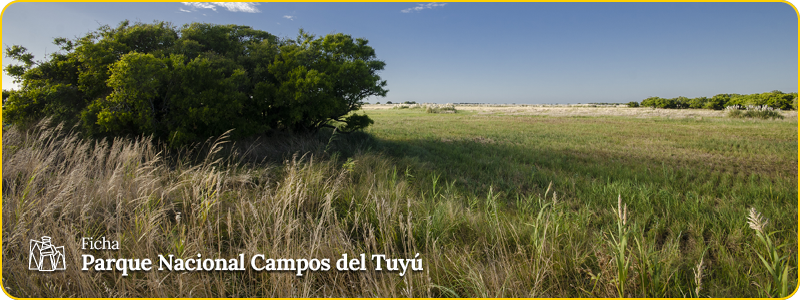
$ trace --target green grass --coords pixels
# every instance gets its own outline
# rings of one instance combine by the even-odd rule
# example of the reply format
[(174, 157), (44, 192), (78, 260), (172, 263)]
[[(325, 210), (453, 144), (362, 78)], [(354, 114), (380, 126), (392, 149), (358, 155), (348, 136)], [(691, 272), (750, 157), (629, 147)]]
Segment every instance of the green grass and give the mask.
[[(350, 297), (748, 297), (780, 296), (797, 285), (797, 125), (797, 120), (746, 120), (725, 118), (681, 119), (613, 117), (558, 117), (491, 114), (465, 110), (452, 114), (431, 114), (421, 109), (367, 110), (376, 123), (363, 133), (294, 137), (278, 136), (214, 147), (213, 142), (175, 152), (148, 140), (119, 140), (112, 145), (82, 140), (64, 130), (41, 126), (25, 132), (11, 127), (3, 135), (3, 284), (14, 296), (149, 297), (266, 297), (319, 296)], [(426, 270), (402, 276), (378, 272), (323, 272), (299, 278), (283, 273), (192, 273), (176, 276), (166, 272), (136, 273), (123, 280), (113, 273), (82, 272), (73, 269), (51, 276), (32, 276), (27, 269), (27, 238), (52, 235), (55, 243), (78, 252), (76, 238), (83, 235), (117, 237), (124, 248), (118, 253), (96, 253), (101, 256), (152, 257), (157, 253), (229, 257), (262, 253), (270, 257), (337, 258), (343, 253), (381, 253), (389, 257), (412, 258), (419, 252)], [(751, 208), (759, 212), (757, 222), (768, 219), (765, 231), (752, 230)]]
[[(491, 186), (498, 195), (504, 215), (513, 218), (522, 218), (514, 199), (532, 194), (542, 194), (551, 181), (569, 208), (569, 214), (582, 222), (579, 227), (595, 240), (617, 223), (612, 213), (617, 195), (622, 195), (631, 211), (629, 218), (643, 244), (654, 244), (652, 252), (665, 251), (671, 241), (678, 241), (679, 258), (674, 258), (673, 282), (684, 282), (686, 286), (661, 294), (629, 294), (647, 296), (688, 296), (693, 289), (690, 284), (691, 268), (708, 252), (706, 275), (703, 290), (705, 295), (722, 296), (763, 295), (755, 293), (747, 273), (759, 268), (757, 258), (745, 245), (754, 241), (751, 232), (747, 232), (745, 218), (750, 207), (765, 211), (774, 224), (781, 224), (781, 239), (796, 249), (797, 213), (797, 122), (745, 122), (721, 118), (691, 119), (600, 117), (549, 117), (484, 114), (462, 111), (457, 115), (432, 116), (410, 111), (369, 111), (377, 124), (367, 131), (374, 136), (380, 149), (411, 170), (415, 178), (429, 178), (434, 173), (446, 182), (455, 182), (458, 191), (467, 198), (484, 196)], [(419, 189), (426, 190), (426, 181), (420, 181)], [(794, 256), (790, 265), (797, 264)]]

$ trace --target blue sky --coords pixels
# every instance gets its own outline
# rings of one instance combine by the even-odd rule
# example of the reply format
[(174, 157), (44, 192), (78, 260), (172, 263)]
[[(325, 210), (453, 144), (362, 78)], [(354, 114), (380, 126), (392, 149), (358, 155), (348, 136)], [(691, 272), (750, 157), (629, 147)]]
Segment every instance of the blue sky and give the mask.
[[(798, 80), (797, 13), (786, 3), (460, 3), (456, 2), (346, 3), (175, 3), (15, 3), (5, 9), (2, 20), (2, 42), (4, 46), (17, 44), (25, 46), (38, 58), (58, 49), (51, 42), (54, 37), (77, 37), (106, 24), (113, 26), (126, 19), (145, 22), (164, 20), (177, 25), (193, 22), (246, 25), (283, 37), (294, 37), (300, 28), (319, 35), (336, 32), (367, 38), (381, 60), (388, 63), (381, 75), (388, 83), (389, 92), (386, 98), (370, 98), (369, 102), (384, 101), (515, 103), (571, 103), (639, 101), (647, 97), (710, 96), (721, 93), (757, 93), (775, 90), (796, 93)], [(13, 87), (10, 77), (3, 74), (3, 89)], [(3, 65), (12, 62), (4, 58)]]

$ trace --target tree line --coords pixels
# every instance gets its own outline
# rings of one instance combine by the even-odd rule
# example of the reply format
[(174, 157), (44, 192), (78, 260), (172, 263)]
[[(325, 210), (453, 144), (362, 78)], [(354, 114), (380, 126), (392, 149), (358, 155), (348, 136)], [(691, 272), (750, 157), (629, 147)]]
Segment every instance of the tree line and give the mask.
[(649, 97), (641, 101), (641, 103), (635, 102), (628, 103), (628, 106), (635, 107), (643, 106), (644, 107), (677, 109), (686, 108), (701, 108), (719, 110), (724, 109), (725, 107), (737, 105), (744, 107), (751, 105), (756, 106), (765, 106), (783, 110), (797, 109), (797, 101), (798, 93), (785, 93), (776, 90), (765, 93), (759, 93), (743, 95), (739, 94), (719, 94), (709, 98), (707, 97), (688, 98), (683, 96), (672, 98)]
[(317, 37), (301, 30), (296, 38), (279, 38), (269, 33), (246, 26), (193, 23), (178, 27), (166, 22), (143, 23), (124, 21), (116, 27), (103, 26), (92, 32), (74, 39), (56, 38), (53, 42), (61, 49), (38, 62), (23, 46), (16, 45), (6, 48), (6, 55), (21, 63), (6, 66), (6, 71), (21, 86), (19, 90), (3, 90), (3, 117), (6, 123), (27, 123), (46, 117), (78, 125), (90, 136), (151, 135), (168, 140), (174, 146), (202, 140), (234, 129), (232, 136), (241, 137), (276, 130), (313, 132), (325, 127), (334, 127), (346, 132), (365, 128), (374, 122), (367, 116), (355, 114), (367, 97), (387, 95), (386, 83), (378, 74), (385, 66), (365, 39), (338, 33)]

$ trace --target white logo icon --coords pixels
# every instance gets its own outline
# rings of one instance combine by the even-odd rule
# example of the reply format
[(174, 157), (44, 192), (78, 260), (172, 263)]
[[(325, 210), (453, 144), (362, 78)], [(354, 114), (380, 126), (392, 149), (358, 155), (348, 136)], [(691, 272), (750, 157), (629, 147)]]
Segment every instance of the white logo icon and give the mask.
[(65, 270), (65, 265), (64, 246), (56, 247), (51, 244), (51, 238), (47, 236), (43, 236), (40, 241), (30, 240), (29, 263), (29, 270), (47, 271), (47, 272), (59, 270)]

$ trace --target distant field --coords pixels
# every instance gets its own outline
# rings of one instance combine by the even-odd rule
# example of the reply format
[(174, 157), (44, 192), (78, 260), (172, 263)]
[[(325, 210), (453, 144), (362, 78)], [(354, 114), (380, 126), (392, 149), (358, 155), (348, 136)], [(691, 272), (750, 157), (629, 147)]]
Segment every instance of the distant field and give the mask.
[[(457, 113), (433, 114), (421, 109), (392, 109), (387, 105), (368, 105), (363, 110), (376, 122), (364, 132), (347, 135), (327, 132), (311, 137), (272, 137), (240, 144), (238, 157), (227, 148), (208, 154), (208, 149), (157, 155), (160, 146), (123, 140), (111, 147), (94, 146), (63, 131), (47, 132), (8, 130), (3, 134), (3, 283), (13, 296), (141, 297), (597, 297), (766, 297), (795, 289), (797, 274), (798, 129), (796, 112), (784, 112), (785, 120), (733, 120), (716, 111), (583, 107), (460, 107)], [(24, 275), (27, 253), (13, 253), (14, 245), (27, 246), (24, 236), (41, 236), (50, 228), (64, 228), (63, 236), (102, 235), (118, 237), (125, 246), (120, 256), (150, 256), (154, 253), (201, 253), (208, 257), (232, 257), (238, 253), (263, 253), (271, 257), (337, 257), (344, 253), (378, 253), (411, 259), (419, 252), (426, 270), (401, 276), (379, 272), (319, 272), (299, 278), (287, 272), (188, 273), (177, 276), (156, 272), (135, 274), (124, 280), (113, 274), (67, 270), (61, 275), (30, 280)], [(785, 277), (774, 277), (759, 259), (773, 249), (779, 254), (774, 265), (788, 269)], [(755, 227), (770, 235), (773, 248), (761, 244)], [(70, 239), (53, 241), (74, 250), (80, 246)], [(33, 227), (30, 220), (45, 220)]]
[[(562, 105), (522, 105), (490, 104), (476, 105), (455, 105), (459, 111), (511, 115), (532, 115), (555, 116), (619, 116), (643, 118), (656, 117), (673, 118), (723, 117), (727, 114), (721, 110), (699, 109), (657, 109), (641, 107), (639, 108), (629, 108), (623, 105), (600, 105), (584, 104)], [(363, 106), (364, 110), (378, 110), (391, 109), (397, 105), (389, 104), (378, 105), (372, 104)], [(797, 111), (783, 111), (782, 114), (789, 119), (797, 119)]]

